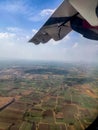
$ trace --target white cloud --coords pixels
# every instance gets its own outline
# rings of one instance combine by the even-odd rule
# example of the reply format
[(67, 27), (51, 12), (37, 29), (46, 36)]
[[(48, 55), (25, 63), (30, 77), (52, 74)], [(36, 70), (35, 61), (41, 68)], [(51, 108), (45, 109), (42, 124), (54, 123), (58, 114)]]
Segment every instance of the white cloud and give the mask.
[(38, 21), (42, 21), (46, 19), (52, 14), (54, 14), (52, 13), (56, 10), (54, 9), (45, 9), (41, 10), (41, 11), (36, 13), (36, 16), (35, 14), (30, 16), (28, 19), (31, 21), (38, 22)]
[(0, 32), (0, 39), (6, 39), (15, 37), (15, 34), (14, 33), (4, 32)]
[[(47, 18), (46, 17), (51, 15), (55, 10), (56, 9), (44, 9), (40, 11), (38, 10), (34, 10), (34, 7), (30, 6), (32, 7), (29, 6), (28, 2), (24, 0), (25, 1), (17, 0), (19, 1), (7, 2), (2, 2), (2, 4), (0, 6), (0, 11), (4, 12), (4, 11), (8, 12), (12, 14), (22, 14), (22, 16), (27, 17), (25, 18), (31, 21), (36, 21), (34, 22), (42, 20), (43, 18)], [(14, 28), (7, 28), (11, 30), (16, 29)]]
[(71, 47), (73, 48), (77, 48), (78, 47), (78, 43), (77, 42)]
[(40, 13), (41, 16), (43, 17), (48, 16), (52, 14), (54, 14), (52, 13), (56, 10), (54, 9), (43, 9)]
[(22, 29), (17, 27), (7, 27), (7, 30), (13, 32), (18, 32), (22, 31)]
[(61, 41), (54, 41), (52, 38), (49, 42), (49, 45), (57, 46), (60, 42)]
[(0, 6), (0, 10), (4, 10), (8, 12), (15, 13), (20, 12), (24, 10), (23, 4), (19, 2), (14, 1), (10, 3), (8, 2), (3, 2)]
[[(8, 38), (9, 36), (9, 39), (15, 43), (17, 42), (20, 43), (18, 42), (22, 43), (26, 42), (25, 43), (29, 41), (29, 40), (32, 36), (31, 30), (30, 32), (29, 32), (21, 28), (17, 27), (6, 27), (5, 31), (6, 29), (6, 32), (4, 33), (1, 32), (1, 36), (3, 40), (4, 41), (3, 37), (4, 39), (4, 37)], [(32, 31), (34, 32), (37, 31), (33, 29)]]
[(12, 16), (19, 14), (23, 15), (21, 16), (24, 17), (29, 20), (30, 17), (34, 17), (32, 16), (35, 14), (34, 9), (32, 6), (30, 7), (27, 0), (11, 0), (13, 1), (5, 0), (7, 1), (3, 1), (0, 5), (0, 11), (2, 12), (9, 13), (11, 17), (12, 14), (15, 14)]
[(39, 8), (37, 9), (36, 10), (34, 6), (30, 6), (28, 1), (26, 0), (13, 0), (10, 2), (8, 0), (5, 2), (4, 0), (1, 5), (0, 3), (0, 10), (1, 12), (10, 13), (10, 16), (13, 14), (17, 16), (17, 14), (23, 15), (21, 16), (27, 19), (26, 20), (32, 21), (37, 22), (35, 21), (40, 21), (45, 20), (43, 19), (48, 17), (46, 16), (49, 16), (53, 13), (55, 9), (46, 9), (40, 10)]
[(38, 30), (36, 29), (32, 29), (32, 31), (34, 34), (37, 33)]

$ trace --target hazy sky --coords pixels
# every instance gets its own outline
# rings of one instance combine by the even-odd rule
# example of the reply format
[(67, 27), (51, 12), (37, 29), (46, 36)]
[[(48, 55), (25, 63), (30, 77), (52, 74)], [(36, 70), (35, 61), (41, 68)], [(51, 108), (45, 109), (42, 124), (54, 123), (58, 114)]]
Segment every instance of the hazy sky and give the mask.
[(0, 0), (0, 59), (22, 59), (37, 60), (41, 60), (68, 61), (97, 61), (98, 57), (98, 41), (94, 41), (83, 38), (81, 35), (73, 31), (68, 35), (63, 40), (56, 42), (52, 40), (50, 41), (46, 44), (35, 45), (31, 43), (28, 43), (28, 41), (45, 22), (48, 18), (53, 12), (60, 4), (63, 0)]

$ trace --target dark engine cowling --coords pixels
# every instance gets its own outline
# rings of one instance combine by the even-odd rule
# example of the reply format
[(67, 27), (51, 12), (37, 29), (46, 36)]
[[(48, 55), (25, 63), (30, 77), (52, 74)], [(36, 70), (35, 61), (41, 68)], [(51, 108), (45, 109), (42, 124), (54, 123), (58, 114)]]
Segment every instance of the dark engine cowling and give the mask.
[(96, 8), (96, 14), (98, 18), (98, 5)]
[(80, 18), (76, 16), (77, 17), (75, 17), (70, 21), (72, 29), (77, 32), (83, 35), (83, 37), (85, 37), (89, 39), (96, 40), (98, 40), (98, 27), (94, 27), (89, 24), (88, 22), (83, 19)]

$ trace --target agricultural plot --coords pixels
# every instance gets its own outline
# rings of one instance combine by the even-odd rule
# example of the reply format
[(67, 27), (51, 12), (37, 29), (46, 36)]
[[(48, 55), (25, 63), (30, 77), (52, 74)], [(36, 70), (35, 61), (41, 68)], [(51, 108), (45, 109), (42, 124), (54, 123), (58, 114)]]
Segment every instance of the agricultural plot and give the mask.
[(45, 124), (47, 123), (43, 124), (45, 123), (41, 124), (43, 123), (39, 124), (39, 126), (38, 130), (66, 130), (66, 126), (63, 124), (56, 124), (58, 125), (54, 124)]
[(0, 111), (0, 130), (85, 130), (86, 127), (91, 124), (98, 115), (98, 74), (96, 73), (98, 68), (94, 67), (89, 68), (90, 75), (85, 71), (84, 66), (67, 64), (62, 65), (58, 64), (60, 65), (43, 65), (35, 66), (35, 65), (23, 67), (14, 67), (2, 70), (2, 73), (0, 73), (0, 108), (2, 108)]

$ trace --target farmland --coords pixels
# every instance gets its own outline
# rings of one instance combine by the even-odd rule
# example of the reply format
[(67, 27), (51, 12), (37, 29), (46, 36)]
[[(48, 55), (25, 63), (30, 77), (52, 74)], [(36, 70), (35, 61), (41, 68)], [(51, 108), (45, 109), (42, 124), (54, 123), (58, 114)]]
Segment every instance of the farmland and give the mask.
[(91, 124), (98, 115), (98, 66), (96, 65), (75, 64), (63, 63), (39, 63), (29, 64), (23, 65), (18, 64), (17, 66), (13, 65), (8, 66), (8, 64), (0, 69), (0, 130), (83, 130)]

